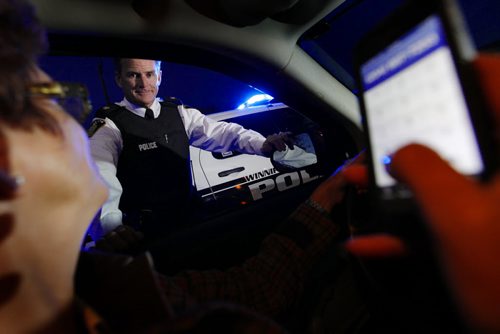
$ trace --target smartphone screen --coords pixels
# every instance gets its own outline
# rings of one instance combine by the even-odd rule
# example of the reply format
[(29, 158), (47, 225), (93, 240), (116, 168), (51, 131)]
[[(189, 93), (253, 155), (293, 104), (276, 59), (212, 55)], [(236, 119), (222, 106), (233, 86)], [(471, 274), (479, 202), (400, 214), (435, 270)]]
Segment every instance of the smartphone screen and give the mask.
[(364, 103), (366, 122), (368, 128), (374, 172), (375, 183), (381, 190), (382, 199), (405, 198), (412, 196), (405, 187), (400, 186), (386, 171), (385, 166), (394, 152), (408, 143), (419, 143), (428, 146), (437, 152), (456, 169), (466, 175), (477, 175), (483, 171), (484, 166), (467, 105), (441, 20), (438, 15), (430, 15), (409, 31), (380, 52), (363, 62), (360, 67), (360, 73), (364, 94)]

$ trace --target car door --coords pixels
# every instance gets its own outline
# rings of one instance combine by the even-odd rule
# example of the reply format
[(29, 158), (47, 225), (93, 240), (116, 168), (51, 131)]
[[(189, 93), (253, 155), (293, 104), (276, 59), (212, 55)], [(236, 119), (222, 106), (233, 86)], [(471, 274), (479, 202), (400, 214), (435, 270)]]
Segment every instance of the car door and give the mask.
[[(209, 152), (191, 146), (191, 155), (193, 182), (198, 196), (206, 207), (224, 204), (225, 209), (233, 209), (275, 197), (284, 192), (301, 187), (310, 182), (320, 179), (322, 175), (319, 168), (313, 168), (317, 163), (294, 170), (288, 171), (278, 170), (268, 157), (245, 154), (233, 151), (225, 152)], [(289, 131), (293, 135), (302, 133), (303, 134), (319, 131), (319, 126), (298, 112), (281, 103), (275, 103), (264, 106), (250, 107), (239, 110), (210, 115), (213, 119), (238, 123), (246, 128), (254, 130), (266, 136), (275, 133)]]

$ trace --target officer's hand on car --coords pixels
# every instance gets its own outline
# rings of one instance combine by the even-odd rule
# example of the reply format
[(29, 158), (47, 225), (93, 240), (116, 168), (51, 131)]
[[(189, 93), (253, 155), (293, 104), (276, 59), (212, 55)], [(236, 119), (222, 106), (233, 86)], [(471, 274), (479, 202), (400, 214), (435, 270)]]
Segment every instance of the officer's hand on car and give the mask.
[[(480, 183), (457, 172), (437, 154), (424, 146), (413, 144), (398, 150), (393, 156), (389, 172), (401, 182), (407, 184), (414, 194), (417, 202), (435, 238), (436, 251), (463, 313), (474, 330), (489, 332), (500, 332), (500, 267), (498, 261), (500, 254), (500, 177), (499, 170), (487, 183)], [(393, 236), (381, 234), (354, 238), (345, 245), (354, 254), (364, 257), (395, 255), (401, 255), (408, 251), (407, 245), (401, 240)], [(497, 91), (500, 84), (500, 57), (483, 55), (478, 58), (475, 63), (485, 94), (494, 110), (497, 124), (496, 135), (500, 133), (500, 99)], [(364, 175), (355, 182), (365, 184), (367, 176), (366, 169)]]
[(264, 156), (270, 157), (274, 151), (285, 151), (287, 147), (293, 150), (294, 144), (291, 132), (278, 132), (280, 133), (270, 135), (268, 136), (262, 146), (261, 151)]
[(131, 227), (126, 225), (121, 225), (107, 233), (102, 238), (95, 242), (95, 246), (94, 249), (99, 251), (117, 253), (132, 255), (136, 255), (145, 251), (144, 237), (142, 233), (135, 230)]

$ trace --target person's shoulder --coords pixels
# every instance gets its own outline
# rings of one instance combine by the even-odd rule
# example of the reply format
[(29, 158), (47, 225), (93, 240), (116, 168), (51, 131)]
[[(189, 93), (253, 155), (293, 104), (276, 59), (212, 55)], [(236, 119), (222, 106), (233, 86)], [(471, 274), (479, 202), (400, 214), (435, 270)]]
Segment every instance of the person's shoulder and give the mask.
[(199, 117), (199, 115), (203, 115), (200, 111), (190, 106), (183, 103), (180, 99), (173, 97), (168, 97), (170, 98), (163, 99), (160, 102), (162, 108), (171, 109), (171, 110), (176, 109), (179, 113), (181, 117), (185, 122), (187, 120), (185, 119), (190, 119)]
[(114, 115), (125, 108), (121, 106), (116, 104), (111, 104), (102, 107), (95, 112), (94, 118), (90, 126), (87, 130), (87, 134), (89, 138), (93, 136), (98, 130), (106, 124), (106, 118), (112, 119)]
[(161, 100), (160, 103), (163, 106), (169, 107), (173, 107), (177, 108), (180, 106), (186, 107), (180, 99), (175, 97), (168, 97)]
[(104, 126), (106, 122), (105, 121), (103, 118), (94, 118), (90, 126), (87, 130), (87, 134), (90, 139), (102, 126)]
[(113, 103), (102, 107), (95, 112), (95, 118), (101, 119), (105, 119), (107, 117), (111, 117), (116, 113), (124, 108), (124, 107)]

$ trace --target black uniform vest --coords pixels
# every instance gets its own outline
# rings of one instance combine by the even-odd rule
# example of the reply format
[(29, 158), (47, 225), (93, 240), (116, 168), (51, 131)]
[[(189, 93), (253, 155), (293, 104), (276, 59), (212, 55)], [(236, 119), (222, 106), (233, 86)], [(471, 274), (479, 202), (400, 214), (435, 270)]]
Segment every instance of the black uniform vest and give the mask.
[(116, 125), (121, 132), (123, 143), (123, 149), (119, 157), (117, 168), (117, 176), (123, 188), (122, 194), (119, 206), (125, 215), (135, 215), (141, 212), (153, 212), (155, 229), (166, 229), (184, 216), (188, 209), (191, 187), (191, 183), (189, 163), (189, 141), (176, 104), (163, 101), (160, 114), (156, 119), (150, 120), (138, 116), (122, 107), (112, 108), (106, 114)]

